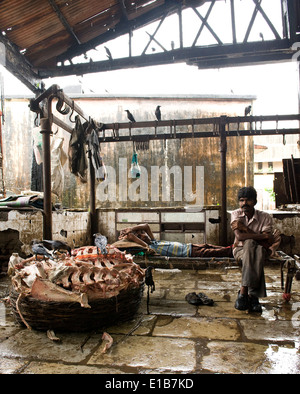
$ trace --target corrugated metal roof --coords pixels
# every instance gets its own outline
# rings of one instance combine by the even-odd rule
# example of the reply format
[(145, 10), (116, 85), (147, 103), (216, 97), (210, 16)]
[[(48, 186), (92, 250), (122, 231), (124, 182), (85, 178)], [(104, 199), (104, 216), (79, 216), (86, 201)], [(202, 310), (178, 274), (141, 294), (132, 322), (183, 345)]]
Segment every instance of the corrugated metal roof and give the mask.
[[(187, 8), (194, 8), (202, 6), (205, 2), (211, 2), (210, 11), (216, 2), (224, 2), (224, 0), (0, 0), (0, 63), (3, 56), (3, 43), (6, 49), (6, 67), (28, 86), (35, 91), (41, 79), (52, 75), (58, 75), (81, 74), (87, 72), (96, 72), (91, 58), (88, 67), (83, 60), (78, 72), (76, 61), (71, 64), (68, 71), (65, 61), (73, 59), (106, 42), (159, 20), (162, 22), (164, 17), (176, 13)], [(282, 40), (277, 38), (270, 41), (253, 44), (246, 42), (244, 50), (239, 42), (239, 48), (233, 41), (232, 46), (223, 45), (221, 41), (217, 46), (208, 45), (197, 48), (193, 45), (192, 51), (186, 51), (182, 42), (176, 57), (169, 51), (154, 54), (151, 58), (151, 64), (165, 64), (183, 60), (200, 68), (221, 67), (242, 64), (252, 64), (290, 59), (292, 55), (291, 48), (292, 41), (288, 37), (293, 34), (293, 41), (299, 41), (300, 12), (299, 0), (288, 0), (291, 31), (287, 30)], [(125, 62), (120, 62), (117, 55), (113, 65), (106, 59), (99, 61), (97, 70), (102, 67), (101, 71), (131, 67), (142, 67), (149, 64), (150, 56), (145, 60), (144, 52), (139, 58), (132, 61), (133, 56), (129, 56)], [(201, 16), (202, 25), (200, 29), (205, 26), (205, 18)], [(205, 49), (205, 55), (196, 49)], [(230, 1), (232, 13), (234, 3)], [(257, 2), (256, 7), (256, 12), (260, 6)], [(251, 22), (247, 30), (251, 30)]]
[[(114, 29), (121, 21), (125, 24), (160, 6), (165, 4), (166, 0), (49, 0), (1, 0), (0, 5), (0, 30), (5, 37), (19, 49), (34, 67), (42, 66), (56, 66), (57, 57), (64, 54), (68, 49), (84, 44), (98, 37), (101, 41), (100, 37), (108, 31)], [(74, 34), (70, 33), (62, 21), (63, 18)]]

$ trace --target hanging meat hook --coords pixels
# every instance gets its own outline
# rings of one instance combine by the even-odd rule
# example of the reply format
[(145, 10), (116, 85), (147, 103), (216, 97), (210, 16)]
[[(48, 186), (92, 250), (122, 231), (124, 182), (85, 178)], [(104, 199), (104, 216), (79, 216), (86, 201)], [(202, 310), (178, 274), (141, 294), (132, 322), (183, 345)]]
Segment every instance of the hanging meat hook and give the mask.
[(66, 115), (69, 113), (70, 109), (71, 108), (67, 106), (66, 104), (64, 108), (63, 109), (64, 101), (60, 98), (59, 97), (56, 105), (56, 110), (61, 113), (61, 114)]
[(69, 117), (70, 122), (72, 123), (76, 123), (76, 119), (72, 120), (71, 118), (74, 112), (74, 101), (72, 101), (72, 108), (71, 106), (72, 110), (71, 113)]

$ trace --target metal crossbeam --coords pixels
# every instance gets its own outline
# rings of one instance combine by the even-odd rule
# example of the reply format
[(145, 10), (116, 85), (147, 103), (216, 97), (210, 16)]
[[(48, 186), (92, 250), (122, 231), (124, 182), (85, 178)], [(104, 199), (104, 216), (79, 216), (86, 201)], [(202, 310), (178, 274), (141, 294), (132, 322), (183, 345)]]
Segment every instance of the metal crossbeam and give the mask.
[(196, 14), (200, 19), (202, 21), (201, 32), (202, 30), (205, 25), (212, 35), (216, 40), (219, 45), (223, 45), (222, 41), (220, 39), (208, 23), (207, 20), (213, 7), (215, 3), (215, 1), (212, 1), (211, 5), (207, 14), (205, 18), (203, 18), (199, 11), (195, 8), (193, 8), (193, 9)]
[[(225, 116), (209, 118), (184, 119), (157, 121), (113, 123), (103, 124), (101, 134), (99, 137), (99, 143), (108, 142), (141, 141), (174, 139), (193, 138), (209, 138), (220, 137), (220, 127), (224, 125), (224, 134), (226, 137), (247, 136), (285, 135), (294, 134), (299, 134), (300, 130), (299, 127), (291, 128), (284, 128), (280, 129), (278, 125), (280, 121), (300, 121), (300, 115), (281, 115), (257, 116), (229, 117)], [(262, 126), (263, 122), (276, 122), (276, 128), (263, 129)], [(195, 126), (206, 125), (211, 126), (211, 130), (199, 131), (195, 131)], [(176, 127), (190, 126), (191, 131), (185, 132), (177, 132)], [(158, 133), (158, 128), (169, 128), (171, 132)], [(153, 129), (147, 133), (141, 134), (141, 129)], [(128, 130), (128, 135), (127, 133), (120, 135), (120, 130)], [(243, 129), (239, 127), (246, 124), (250, 127), (247, 129)], [(111, 135), (106, 135), (106, 130), (111, 130)], [(134, 129), (138, 129), (138, 133), (134, 134)], [(232, 128), (229, 126), (235, 126)]]
[[(48, 67), (44, 69), (40, 68), (39, 73), (43, 78), (60, 76), (75, 75), (139, 67), (144, 67), (185, 62), (189, 65), (195, 65), (201, 68), (213, 68), (238, 66), (256, 64), (264, 64), (273, 62), (290, 60), (294, 52), (292, 48), (293, 40), (296, 36), (295, 30), (296, 26), (293, 20), (292, 9), (289, 2), (288, 13), (282, 5), (281, 16), (283, 33), (281, 37), (263, 7), (263, 0), (252, 0), (254, 4), (254, 10), (244, 37), (238, 37), (236, 28), (237, 18), (235, 9), (238, 0), (231, 0), (225, 4), (230, 8), (230, 18), (227, 22), (231, 26), (232, 42), (228, 42), (228, 38), (216, 33), (212, 21), (212, 10), (216, 14), (221, 4), (219, 0), (196, 1), (186, 2), (184, 6), (179, 2), (166, 2), (165, 7), (160, 7), (134, 20), (128, 20), (123, 0), (119, 0), (123, 11), (123, 18), (113, 31), (109, 31), (102, 36), (102, 41), (90, 41), (91, 47), (84, 44), (79, 46), (86, 51), (124, 34), (129, 34), (129, 56), (121, 58), (114, 54), (114, 59), (104, 60), (93, 60), (89, 62), (65, 65), (64, 61), (79, 55), (78, 46), (68, 52), (69, 56), (60, 59), (61, 65), (52, 69)], [(163, 38), (158, 38), (158, 32), (162, 31), (162, 26), (167, 17), (176, 13), (178, 14), (179, 45), (175, 46), (173, 41), (170, 50), (165, 49), (169, 46), (164, 44)], [(196, 32), (190, 47), (183, 45), (185, 32), (183, 23), (184, 15), (183, 10), (190, 7), (199, 19), (199, 27)], [(147, 31), (149, 38), (140, 55), (132, 56), (132, 47), (134, 43), (133, 31), (149, 23), (155, 21), (159, 21), (153, 32)], [(274, 35), (274, 39), (264, 40), (263, 36), (260, 40), (254, 42), (249, 39), (258, 15), (261, 15), (266, 24)], [(196, 45), (202, 35), (206, 27), (216, 42), (215, 45)], [(155, 42), (160, 49), (155, 53), (149, 53), (150, 42)], [(202, 7), (205, 3), (210, 3), (205, 13), (201, 12)]]

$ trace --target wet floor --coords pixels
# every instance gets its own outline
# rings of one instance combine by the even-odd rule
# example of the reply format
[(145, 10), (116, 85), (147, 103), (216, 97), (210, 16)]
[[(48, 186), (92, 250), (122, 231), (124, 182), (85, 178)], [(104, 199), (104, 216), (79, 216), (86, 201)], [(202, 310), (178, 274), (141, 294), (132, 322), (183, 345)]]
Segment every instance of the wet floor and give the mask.
[[(283, 300), (279, 267), (269, 267), (265, 269), (268, 297), (261, 300), (263, 307), (263, 314), (252, 314), (234, 309), (234, 303), (240, 282), (241, 274), (239, 267), (219, 267), (202, 270), (155, 269), (154, 278), (156, 289), (150, 296), (149, 315), (147, 311), (147, 287), (137, 316), (134, 320), (104, 329), (114, 340), (113, 346), (104, 354), (103, 349), (107, 341), (102, 340), (102, 330), (83, 333), (54, 332), (60, 341), (50, 341), (45, 332), (27, 329), (15, 323), (11, 310), (7, 305), (0, 301), (0, 373), (7, 374), (175, 374), (300, 374), (300, 281), (293, 280), (291, 301), (287, 303)], [(202, 292), (215, 301), (213, 306), (193, 306), (185, 301), (185, 295), (191, 292)], [(0, 298), (8, 293), (9, 279), (5, 277), (0, 279)]]

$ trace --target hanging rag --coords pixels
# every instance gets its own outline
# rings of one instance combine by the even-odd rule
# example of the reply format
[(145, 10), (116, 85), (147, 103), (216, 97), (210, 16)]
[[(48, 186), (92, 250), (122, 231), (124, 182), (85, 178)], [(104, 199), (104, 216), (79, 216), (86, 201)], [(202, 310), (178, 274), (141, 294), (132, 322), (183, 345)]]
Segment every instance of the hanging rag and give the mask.
[(63, 149), (63, 143), (64, 139), (54, 135), (52, 138), (51, 147), (51, 188), (52, 192), (59, 197), (61, 197), (64, 189), (64, 176), (63, 165), (65, 164), (67, 157)]
[(33, 133), (33, 149), (35, 157), (36, 162), (39, 166), (42, 163), (43, 159), (42, 137), (42, 136), (40, 127), (35, 127), (33, 130), (32, 135)]
[(33, 138), (33, 152), (32, 156), (31, 177), (31, 190), (38, 191), (43, 191), (43, 158), (42, 139), (42, 135), (40, 132), (40, 127), (35, 127), (32, 132)]
[(137, 154), (135, 148), (134, 149), (134, 150), (131, 163), (131, 168), (130, 175), (131, 173), (131, 178), (139, 178), (140, 176), (141, 171), (138, 162)]
[(89, 153), (92, 161), (93, 166), (95, 170), (95, 176), (97, 181), (101, 182), (105, 180), (107, 175), (106, 168), (104, 164), (103, 159), (100, 154), (100, 146), (98, 137), (97, 132), (93, 128), (87, 138), (88, 144)]
[(84, 129), (81, 122), (80, 118), (77, 114), (76, 119), (75, 127), (72, 131), (69, 143), (68, 157), (69, 159), (69, 169), (74, 175), (78, 176), (82, 183), (86, 183), (87, 181), (86, 173), (88, 166), (85, 149), (85, 136)]

